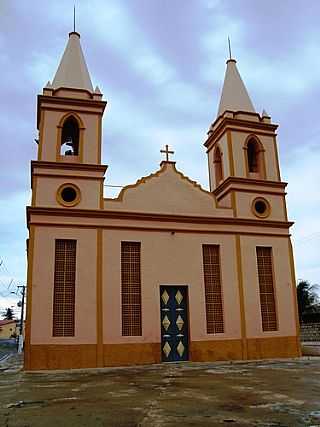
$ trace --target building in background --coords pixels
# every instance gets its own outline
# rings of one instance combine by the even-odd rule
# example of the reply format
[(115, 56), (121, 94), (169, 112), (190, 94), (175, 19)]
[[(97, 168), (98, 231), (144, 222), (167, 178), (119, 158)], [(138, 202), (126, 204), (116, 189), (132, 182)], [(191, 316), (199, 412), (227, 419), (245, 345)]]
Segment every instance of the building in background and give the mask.
[(19, 333), (19, 328), (16, 323), (19, 321), (12, 319), (14, 320), (0, 320), (0, 340), (3, 339), (8, 340), (6, 339), (16, 338)]
[(53, 81), (49, 82), (38, 97), (37, 121), (39, 132), (38, 159), (31, 163), (32, 189), (32, 203), (26, 210), (29, 231), (27, 313), (25, 353), (25, 370), (115, 366), (188, 360), (205, 361), (300, 356), (293, 258), (286, 207), (285, 192), (286, 183), (281, 181), (276, 138), (276, 126), (266, 112), (256, 113), (233, 58), (227, 61), (226, 73), (217, 117), (210, 127), (205, 145), (209, 164), (198, 164), (199, 169), (209, 167), (210, 191), (205, 190), (178, 170), (167, 146), (159, 170), (122, 189), (117, 199), (104, 198), (103, 189), (107, 166), (101, 164), (101, 125), (106, 103), (98, 87), (93, 88), (80, 43), (80, 34), (72, 32)]

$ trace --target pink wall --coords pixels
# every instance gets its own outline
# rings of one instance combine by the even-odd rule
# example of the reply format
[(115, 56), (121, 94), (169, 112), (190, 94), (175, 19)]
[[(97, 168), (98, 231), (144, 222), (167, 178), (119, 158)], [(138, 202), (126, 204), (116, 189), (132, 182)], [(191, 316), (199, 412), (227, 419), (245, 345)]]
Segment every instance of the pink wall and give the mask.
[[(51, 227), (36, 227), (35, 237), (34, 256), (32, 291), (31, 344), (92, 344), (96, 342), (96, 250), (97, 245), (96, 238), (96, 230), (59, 228)], [(77, 239), (77, 256), (75, 292), (75, 337), (52, 337), (52, 318), (53, 296), (55, 239)]]
[[(155, 232), (114, 231), (109, 230), (104, 232), (103, 245), (104, 249), (103, 266), (104, 290), (103, 295), (105, 320), (104, 321), (104, 341), (112, 343), (131, 342), (160, 342), (160, 285), (187, 285), (189, 293), (190, 333), (191, 340), (225, 339), (240, 337), (240, 324), (239, 301), (235, 260), (235, 246), (234, 237), (230, 236), (198, 235), (165, 232), (161, 233)], [(141, 241), (142, 299), (143, 337), (121, 337), (121, 328), (120, 259), (121, 240), (126, 241)], [(225, 319), (225, 333), (214, 336), (206, 334), (205, 305), (202, 260), (202, 245), (204, 244), (221, 244), (222, 278)]]
[[(295, 335), (295, 322), (294, 303), (292, 289), (292, 280), (289, 261), (288, 243), (288, 239), (284, 238), (268, 237), (258, 237), (242, 236), (241, 241), (243, 260), (244, 292), (245, 300), (245, 308), (247, 312), (247, 320), (246, 324), (247, 330), (247, 334), (249, 338), (265, 336), (290, 336)], [(279, 330), (275, 332), (262, 332), (260, 306), (259, 287), (257, 271), (256, 255), (255, 246), (271, 246), (273, 253), (274, 277), (278, 316)]]

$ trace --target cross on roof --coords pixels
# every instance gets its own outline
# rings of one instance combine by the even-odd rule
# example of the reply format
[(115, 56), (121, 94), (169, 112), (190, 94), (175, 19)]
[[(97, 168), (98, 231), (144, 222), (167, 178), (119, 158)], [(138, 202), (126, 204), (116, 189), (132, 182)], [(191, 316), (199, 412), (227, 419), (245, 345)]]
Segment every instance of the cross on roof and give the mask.
[(170, 151), (169, 148), (169, 146), (167, 145), (165, 145), (165, 150), (160, 150), (161, 153), (166, 154), (166, 160), (168, 163), (169, 159), (169, 154), (174, 154), (174, 151)]

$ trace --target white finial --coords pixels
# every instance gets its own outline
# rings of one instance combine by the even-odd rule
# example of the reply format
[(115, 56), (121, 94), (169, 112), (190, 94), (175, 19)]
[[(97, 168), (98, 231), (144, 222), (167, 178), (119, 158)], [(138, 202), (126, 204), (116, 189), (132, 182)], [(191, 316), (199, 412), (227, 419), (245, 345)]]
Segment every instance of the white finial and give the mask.
[(229, 59), (231, 60), (232, 59), (231, 46), (230, 38), (228, 35), (228, 40), (229, 54)]
[(267, 113), (265, 109), (263, 109), (262, 113), (262, 117), (270, 117), (268, 113)]
[(76, 32), (76, 9), (74, 4), (74, 9), (73, 24), (74, 24), (73, 27), (73, 32)]

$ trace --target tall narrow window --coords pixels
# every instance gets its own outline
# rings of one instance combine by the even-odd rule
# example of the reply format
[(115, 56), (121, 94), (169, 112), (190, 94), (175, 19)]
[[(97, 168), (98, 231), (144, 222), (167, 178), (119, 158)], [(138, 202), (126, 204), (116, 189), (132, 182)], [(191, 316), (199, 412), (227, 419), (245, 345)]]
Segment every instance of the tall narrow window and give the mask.
[(140, 258), (141, 246), (140, 242), (121, 242), (121, 288), (122, 310), (122, 336), (142, 336), (141, 306), (141, 263)]
[(277, 320), (275, 300), (274, 289), (273, 277), (272, 254), (272, 247), (256, 247), (258, 274), (259, 282), (260, 300), (262, 320), (262, 327), (263, 331), (273, 331), (277, 330)]
[(219, 184), (223, 179), (223, 174), (222, 159), (222, 155), (221, 151), (219, 147), (216, 147), (214, 154), (214, 160), (215, 174), (216, 186), (220, 185)]
[(76, 264), (76, 240), (67, 240), (57, 239), (55, 242), (55, 259), (54, 282), (53, 315), (53, 336), (74, 336), (75, 310), (75, 286)]
[(252, 173), (259, 174), (261, 178), (264, 178), (265, 172), (264, 170), (263, 147), (259, 141), (258, 141), (254, 138), (250, 138), (245, 147), (246, 153), (246, 159), (248, 167), (248, 170), (249, 174)]
[(247, 155), (248, 167), (249, 173), (255, 173), (259, 172), (259, 148), (257, 143), (254, 139), (250, 139), (247, 145)]
[(205, 295), (206, 311), (207, 333), (224, 333), (224, 328), (223, 310), (222, 297), (221, 276), (220, 267), (220, 253), (218, 245), (203, 245), (203, 263), (204, 273)]
[(61, 149), (60, 154), (66, 156), (71, 155), (76, 157), (79, 153), (79, 128), (77, 120), (73, 116), (69, 116), (65, 121), (63, 125), (62, 131), (61, 142)]

